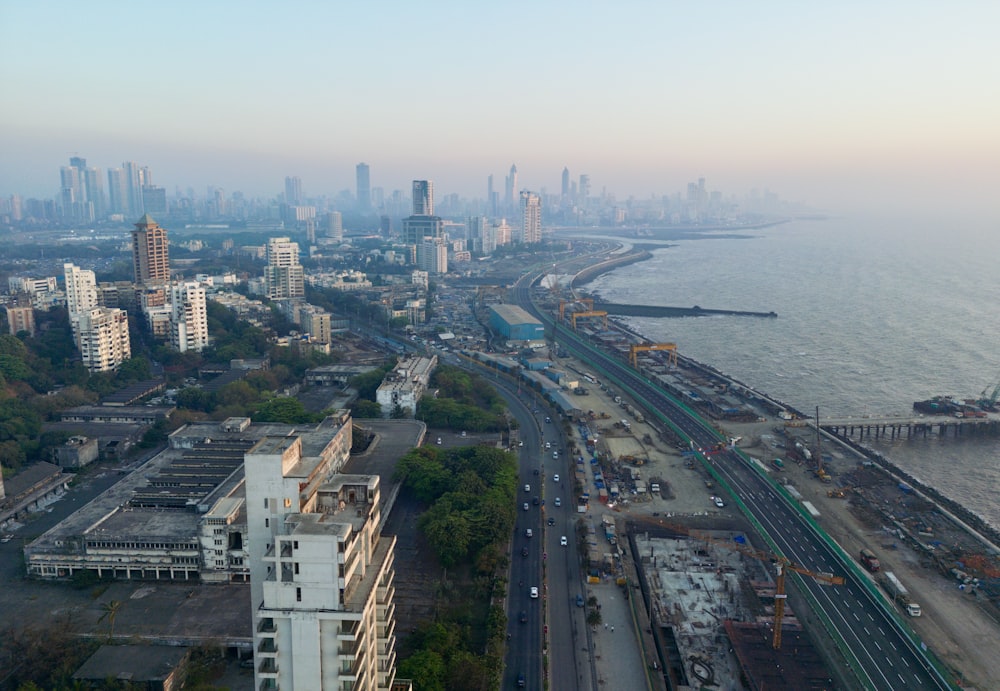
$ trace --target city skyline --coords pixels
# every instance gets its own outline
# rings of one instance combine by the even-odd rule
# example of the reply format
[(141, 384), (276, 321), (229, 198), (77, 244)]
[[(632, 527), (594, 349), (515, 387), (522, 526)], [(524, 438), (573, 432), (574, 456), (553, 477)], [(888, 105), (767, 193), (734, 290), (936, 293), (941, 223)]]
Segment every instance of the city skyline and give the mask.
[[(100, 2), (85, 7), (59, 2), (42, 6), (7, 4), (0, 11), (0, 69), (8, 94), (0, 118), (0, 194), (58, 198), (60, 168), (76, 155), (107, 171), (124, 161), (142, 161), (157, 170), (156, 184), (167, 189), (219, 187), (255, 196), (280, 194), (284, 177), (300, 177), (305, 195), (356, 190), (359, 161), (371, 166), (371, 187), (406, 190), (412, 179), (432, 179), (440, 190), (483, 198), (489, 174), (499, 192), (510, 164), (516, 162), (520, 189), (559, 193), (561, 169), (590, 175), (595, 195), (605, 189), (621, 198), (673, 193), (700, 176), (733, 193), (770, 189), (815, 207), (837, 209), (878, 205), (994, 210), (992, 189), (1000, 184), (1000, 99), (983, 85), (995, 82), (997, 69), (990, 29), (1000, 17), (1000, 8), (986, 3), (960, 3), (959, 7), (890, 2), (871, 8), (725, 4), (721, 9), (629, 1), (614, 7), (516, 3), (493, 7), (413, 6), (397, 2), (378, 8), (297, 4), (278, 12), (263, 3), (180, 4), (170, 13)], [(139, 30), (167, 43), (135, 60), (125, 59), (129, 38)], [(412, 80), (409, 61), (419, 48), (426, 75)], [(51, 108), (50, 93), (60, 93), (63, 107)]]

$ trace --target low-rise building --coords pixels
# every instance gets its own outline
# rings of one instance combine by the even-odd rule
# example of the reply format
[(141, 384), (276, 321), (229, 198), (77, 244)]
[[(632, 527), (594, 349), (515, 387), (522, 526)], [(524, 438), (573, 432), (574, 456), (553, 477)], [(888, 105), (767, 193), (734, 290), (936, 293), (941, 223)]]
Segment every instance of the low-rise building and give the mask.
[(411, 417), (416, 410), (417, 404), (426, 391), (429, 384), (430, 377), (437, 364), (437, 357), (408, 356), (399, 360), (394, 370), (388, 373), (376, 392), (376, 401), (381, 406), (383, 416), (389, 417), (397, 408), (408, 412)]

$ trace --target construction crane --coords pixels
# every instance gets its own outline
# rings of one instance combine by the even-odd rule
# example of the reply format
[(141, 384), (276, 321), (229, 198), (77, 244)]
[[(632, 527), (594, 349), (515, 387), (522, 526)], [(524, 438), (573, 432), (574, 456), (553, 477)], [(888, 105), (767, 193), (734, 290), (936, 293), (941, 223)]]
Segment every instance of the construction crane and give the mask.
[(677, 366), (677, 345), (674, 343), (658, 343), (654, 344), (642, 345), (634, 344), (630, 346), (630, 362), (633, 368), (638, 369), (637, 356), (638, 352), (655, 351), (668, 351), (668, 361), (672, 366)]
[(994, 410), (997, 402), (1000, 397), (1000, 376), (991, 393), (987, 394), (990, 388), (988, 385), (981, 394), (981, 399), (976, 403), (984, 410)]
[(572, 328), (576, 331), (577, 325), (577, 320), (580, 318), (598, 317), (603, 319), (603, 326), (606, 331), (608, 327), (607, 311), (600, 311), (588, 310), (590, 311), (575, 312), (571, 313)]
[(594, 307), (594, 300), (589, 298), (579, 298), (572, 300), (560, 300), (559, 311), (559, 321), (562, 322), (565, 316), (565, 307), (568, 305), (572, 305), (578, 303), (584, 305), (588, 310), (593, 311)]
[(831, 585), (844, 585), (845, 578), (828, 573), (814, 572), (796, 564), (782, 555), (756, 549), (748, 545), (729, 540), (721, 540), (701, 531), (693, 530), (678, 524), (657, 522), (675, 533), (715, 545), (725, 549), (735, 551), (757, 560), (775, 564), (776, 570), (775, 605), (772, 647), (777, 650), (781, 648), (781, 631), (784, 612), (784, 603), (787, 598), (785, 590), (785, 571), (792, 571)]

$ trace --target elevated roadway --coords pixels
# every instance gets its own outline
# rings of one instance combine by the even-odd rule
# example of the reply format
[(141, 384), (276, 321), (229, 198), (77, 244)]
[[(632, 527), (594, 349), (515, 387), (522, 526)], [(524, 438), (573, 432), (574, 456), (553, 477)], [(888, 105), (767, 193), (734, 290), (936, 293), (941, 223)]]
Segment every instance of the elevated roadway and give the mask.
[[(709, 458), (701, 457), (712, 474), (732, 491), (737, 504), (773, 549), (808, 570), (844, 574), (846, 585), (833, 588), (821, 585), (812, 579), (793, 576), (803, 595), (840, 649), (862, 688), (883, 690), (914, 689), (946, 689), (952, 687), (921, 650), (921, 643), (902, 622), (898, 613), (886, 603), (869, 578), (794, 504), (737, 450), (728, 450)], [(559, 334), (560, 343), (571, 355), (589, 363), (597, 372), (628, 393), (654, 417), (674, 430), (680, 438), (702, 449), (726, 441), (705, 420), (615, 358), (609, 356), (566, 329)], [(540, 275), (523, 276), (513, 288), (515, 302), (551, 327), (553, 319), (535, 307), (531, 299), (531, 285)]]

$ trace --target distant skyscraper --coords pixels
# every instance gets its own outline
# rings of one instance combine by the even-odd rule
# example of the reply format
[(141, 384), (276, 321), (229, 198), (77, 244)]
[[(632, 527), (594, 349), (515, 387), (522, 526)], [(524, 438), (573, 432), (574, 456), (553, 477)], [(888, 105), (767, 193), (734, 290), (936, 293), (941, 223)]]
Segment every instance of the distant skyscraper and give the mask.
[(443, 237), (423, 237), (420, 243), (416, 244), (416, 262), (419, 269), (431, 273), (441, 274), (448, 273), (447, 246)]
[(506, 179), (505, 196), (505, 207), (509, 210), (515, 208), (517, 191), (517, 170), (516, 165), (512, 164), (509, 174)]
[(170, 273), (167, 231), (156, 223), (149, 214), (145, 214), (135, 225), (135, 229), (132, 233), (134, 281), (139, 284), (164, 283), (170, 280)]
[(368, 164), (362, 162), (356, 165), (356, 185), (357, 189), (356, 193), (359, 211), (368, 212), (372, 210), (372, 203), (370, 179), (370, 170)]
[(579, 180), (578, 194), (579, 196), (578, 203), (585, 205), (591, 194), (591, 184), (589, 175), (581, 174)]
[(522, 223), (521, 242), (525, 244), (537, 243), (541, 241), (541, 203), (540, 198), (537, 194), (527, 191), (522, 191), (520, 195), (522, 218)]
[(285, 181), (285, 202), (290, 205), (299, 205), (302, 201), (302, 184), (300, 178), (294, 176), (290, 177), (286, 176)]
[(564, 203), (569, 200), (570, 188), (570, 173), (568, 167), (564, 167), (562, 174), (561, 185), (561, 198)]
[(60, 169), (60, 203), (63, 217), (69, 219), (77, 219), (79, 215), (79, 205), (83, 200), (82, 186), (79, 169), (73, 166), (65, 166)]
[(129, 214), (128, 203), (128, 189), (125, 171), (121, 168), (108, 169), (109, 209), (111, 213), (125, 215)]
[(413, 211), (412, 215), (417, 216), (434, 216), (433, 182), (426, 180), (414, 180), (412, 186), (412, 193)]
[(326, 236), (340, 243), (343, 239), (343, 225), (341, 212), (335, 211), (327, 213), (327, 229)]
[(92, 167), (83, 169), (82, 179), (84, 195), (87, 203), (91, 205), (94, 216), (98, 218), (103, 218), (106, 214), (106, 204), (103, 185), (103, 179), (100, 169)]
[(127, 161), (122, 164), (127, 194), (127, 206), (124, 210), (125, 215), (133, 216), (143, 213), (142, 194), (141, 190), (143, 174), (140, 171), (140, 167), (135, 162)]

